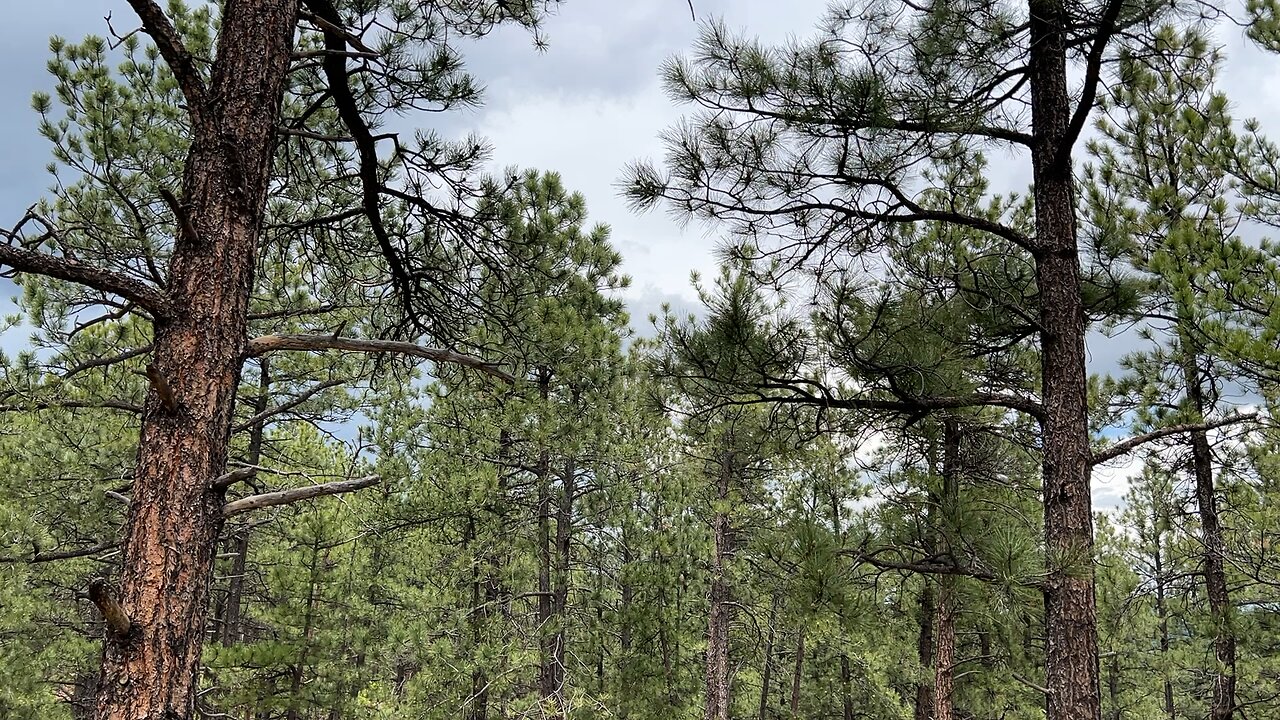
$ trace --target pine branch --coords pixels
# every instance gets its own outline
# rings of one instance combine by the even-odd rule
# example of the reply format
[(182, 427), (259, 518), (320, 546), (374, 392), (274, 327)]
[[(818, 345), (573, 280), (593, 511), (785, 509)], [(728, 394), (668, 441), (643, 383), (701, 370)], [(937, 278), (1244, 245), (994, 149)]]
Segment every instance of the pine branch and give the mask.
[(334, 350), (377, 354), (386, 353), (412, 356), (440, 363), (456, 364), (478, 370), (509, 383), (515, 383), (515, 377), (499, 369), (496, 364), (487, 362), (477, 357), (442, 349), (423, 346), (408, 342), (340, 337), (325, 335), (271, 335), (259, 337), (249, 341), (246, 352), (249, 357), (257, 357), (272, 352), (288, 350), (309, 351)]
[(149, 311), (156, 318), (172, 316), (173, 309), (169, 298), (155, 287), (129, 277), (98, 267), (81, 264), (72, 260), (8, 245), (0, 245), (0, 263), (22, 273), (34, 274), (81, 284), (87, 287), (119, 296)]
[(290, 504), (317, 497), (351, 492), (372, 486), (379, 482), (379, 476), (365, 477), (322, 484), (313, 486), (270, 492), (251, 496), (228, 503), (223, 506), (222, 514), (224, 518), (259, 509)]
[(87, 557), (117, 547), (118, 542), (103, 542), (89, 547), (43, 553), (37, 552), (28, 557), (0, 557), (0, 564), (9, 564), (22, 563), (35, 564)]
[(1240, 423), (1252, 421), (1257, 418), (1257, 413), (1246, 413), (1211, 422), (1182, 424), (1164, 427), (1138, 436), (1133, 437), (1104, 449), (1093, 453), (1090, 466), (1096, 466), (1124, 455), (1149, 442), (1166, 437), (1178, 434), (1200, 431), (1205, 431)]
[(191, 54), (183, 44), (173, 25), (159, 5), (152, 0), (128, 0), (131, 6), (142, 22), (144, 29), (156, 44), (158, 50), (173, 74), (187, 102), (194, 124), (199, 125), (204, 113), (205, 86)]

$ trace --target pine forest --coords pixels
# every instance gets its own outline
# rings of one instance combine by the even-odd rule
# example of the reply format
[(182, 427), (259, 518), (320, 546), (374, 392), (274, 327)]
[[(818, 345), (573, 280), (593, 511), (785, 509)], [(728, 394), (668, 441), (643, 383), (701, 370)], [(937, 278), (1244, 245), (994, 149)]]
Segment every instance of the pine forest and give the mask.
[[(35, 38), (38, 90), (0, 138), (7, 154), (38, 146), (37, 181), (5, 185), (0, 230), (0, 445), (0, 720), (1198, 720), (1280, 720), (1280, 242), (1280, 124), (1267, 114), (1280, 100), (1280, 0), (826, 0), (801, 33), (779, 37), (719, 15), (732, 1), (635, 0), (686, 40), (658, 66), (608, 45), (609, 63), (660, 89), (664, 129), (632, 139), (624, 128), (594, 128), (633, 152), (600, 187), (575, 187), (557, 167), (506, 166), (477, 121), (491, 75), (582, 72), (556, 55), (601, 39), (554, 28), (588, 9), (622, 28), (633, 3), (533, 0), (116, 0), (111, 15), (62, 2), (9, 8), (97, 33)], [(619, 227), (635, 216), (675, 224), (715, 268)], [(636, 303), (645, 268), (662, 264), (680, 275), (688, 302)], [(1241, 57), (1257, 101), (1222, 79)], [(569, 147), (564, 118), (542, 117), (542, 134)], [(588, 208), (586, 198), (616, 200), (617, 218)], [(0, 31), (18, 48), (21, 22)]]

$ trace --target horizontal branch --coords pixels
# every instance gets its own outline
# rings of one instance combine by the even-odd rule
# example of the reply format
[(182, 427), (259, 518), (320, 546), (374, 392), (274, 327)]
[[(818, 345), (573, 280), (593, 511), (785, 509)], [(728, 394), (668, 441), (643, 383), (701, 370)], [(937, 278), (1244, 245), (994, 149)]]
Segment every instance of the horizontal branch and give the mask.
[(49, 401), (33, 402), (28, 404), (16, 403), (0, 404), (0, 412), (24, 412), (55, 409), (101, 409), (116, 410), (140, 415), (144, 410), (141, 406), (131, 403), (110, 400), (88, 401), (64, 400), (66, 401)]
[(0, 265), (8, 266), (19, 272), (44, 276), (76, 283), (98, 290), (119, 296), (150, 312), (155, 318), (168, 317), (171, 313), (172, 307), (168, 297), (158, 289), (144, 282), (98, 267), (82, 264), (71, 260), (13, 246), (0, 244)]
[(1126, 454), (1149, 442), (1166, 437), (1189, 432), (1206, 431), (1235, 424), (1251, 421), (1257, 418), (1257, 413), (1246, 413), (1211, 422), (1182, 424), (1163, 427), (1141, 435), (1130, 438), (1099, 451), (1093, 453), (1090, 465), (1095, 466), (1117, 458)]
[(117, 547), (118, 543), (113, 541), (100, 543), (89, 547), (49, 552), (45, 553), (37, 552), (28, 557), (0, 557), (0, 564), (27, 563), (34, 564), (87, 557)]
[(290, 504), (317, 497), (351, 492), (372, 486), (379, 482), (379, 476), (365, 477), (254, 495), (228, 503), (223, 506), (222, 513), (224, 518), (250, 511), (264, 508)]
[(84, 361), (65, 370), (61, 376), (61, 380), (67, 380), (74, 376), (90, 369), (112, 365), (149, 353), (152, 349), (152, 345), (148, 344), (143, 346), (127, 350), (113, 356), (95, 358)]
[(249, 340), (246, 352), (249, 357), (258, 357), (271, 352), (291, 350), (300, 351), (315, 351), (334, 350), (377, 354), (386, 353), (416, 357), (439, 363), (447, 363), (459, 365), (477, 370), (511, 383), (515, 382), (516, 378), (498, 368), (496, 364), (486, 362), (477, 357), (442, 349), (427, 347), (408, 342), (341, 337), (326, 335), (268, 335)]
[[(759, 385), (756, 391), (759, 396), (747, 399), (728, 401), (725, 405), (747, 405), (767, 403), (806, 405), (816, 407), (850, 410), (877, 411), (918, 414), (941, 410), (949, 410), (978, 407), (999, 407), (1020, 412), (1038, 419), (1044, 416), (1043, 405), (1032, 399), (1009, 394), (980, 392), (963, 395), (947, 396), (902, 396), (889, 398), (871, 397), (839, 397), (832, 393), (829, 388), (812, 382), (817, 389), (814, 393), (800, 387), (794, 382), (782, 382), (771, 380)], [(780, 391), (787, 394), (770, 394), (766, 391)]]
[(881, 559), (872, 554), (854, 549), (848, 549), (840, 553), (859, 561), (863, 562), (879, 570), (896, 570), (929, 575), (953, 575), (969, 577), (988, 582), (993, 582), (997, 580), (997, 576), (992, 573), (951, 563), (893, 561)]
[(233, 427), (233, 432), (243, 432), (273, 417), (290, 411), (305, 403), (312, 398), (328, 389), (346, 384), (350, 381), (344, 377), (327, 380), (312, 387), (286, 402), (278, 406), (266, 409)]
[(214, 489), (219, 490), (224, 490), (237, 483), (242, 482), (246, 482), (254, 478), (258, 472), (259, 468), (252, 466), (247, 467), (243, 467), (232, 470), (216, 478), (211, 484)]

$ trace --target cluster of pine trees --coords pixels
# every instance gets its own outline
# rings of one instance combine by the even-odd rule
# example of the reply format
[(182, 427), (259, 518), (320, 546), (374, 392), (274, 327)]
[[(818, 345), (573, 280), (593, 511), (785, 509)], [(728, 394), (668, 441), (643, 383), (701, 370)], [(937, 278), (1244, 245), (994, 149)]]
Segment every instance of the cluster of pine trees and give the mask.
[[(7, 332), (30, 340), (0, 366), (0, 719), (369, 720), (384, 718), (806, 718), (952, 720), (1280, 719), (1280, 440), (1270, 412), (1280, 390), (1280, 247), (1263, 238), (1280, 220), (1280, 151), (1257, 121), (1235, 119), (1215, 80), (1223, 61), (1214, 33), (1240, 26), (1263, 48), (1280, 50), (1280, 5), (1263, 0), (1230, 9), (1177, 0), (856, 0), (836, 3), (811, 38), (772, 47), (709, 23), (692, 51), (661, 69), (672, 100), (690, 106), (661, 163), (629, 166), (618, 185), (638, 209), (658, 207), (724, 232), (720, 274), (695, 281), (698, 314), (628, 318), (621, 255), (554, 171), (487, 172), (484, 140), (397, 131), (403, 120), (480, 102), (457, 47), (504, 24), (539, 31), (555, 0), (259, 0), (208, 4), (131, 0), (141, 32), (50, 43), (53, 89), (32, 102), (53, 153), (51, 191), (4, 234), (0, 262), (21, 291)], [(1124, 462), (1139, 468), (1121, 508), (1094, 512), (1094, 472)], [(1117, 368), (1089, 374), (1086, 333), (1118, 335), (1134, 349)], [(1031, 169), (1027, 192), (993, 192), (988, 156)]]

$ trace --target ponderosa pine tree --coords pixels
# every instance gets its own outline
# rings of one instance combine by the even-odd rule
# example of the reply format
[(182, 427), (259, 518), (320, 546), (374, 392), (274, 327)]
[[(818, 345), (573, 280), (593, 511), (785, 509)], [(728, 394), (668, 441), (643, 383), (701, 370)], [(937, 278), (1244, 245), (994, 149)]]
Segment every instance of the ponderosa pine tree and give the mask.
[[(327, 266), (358, 271), (373, 264), (378, 273), (347, 278), (351, 286), (389, 276), (394, 292), (368, 320), (364, 330), (454, 343), (450, 325), (474, 305), (454, 269), (472, 235), (465, 204), (473, 195), (466, 175), (484, 149), (477, 140), (453, 145), (426, 134), (411, 142), (373, 129), (383, 114), (397, 108), (447, 107), (476, 101), (477, 94), (449, 41), (510, 21), (534, 28), (546, 2), (473, 2), (420, 5), (283, 0), (222, 4), (214, 29), (207, 10), (191, 11), (173, 2), (167, 12), (152, 0), (130, 1), (155, 49), (144, 64), (125, 67), (181, 94), (182, 103), (149, 103), (100, 84), (109, 74), (87, 76), (73, 94), (59, 96), (69, 118), (49, 124), (45, 132), (89, 150), (98, 173), (80, 181), (131, 190), (123, 199), (102, 198), (87, 216), (63, 206), (28, 215), (0, 249), (0, 262), (21, 273), (48, 277), (84, 288), (80, 305), (138, 317), (152, 326), (147, 399), (142, 415), (118, 594), (103, 584), (94, 593), (110, 624), (95, 717), (105, 720), (142, 715), (191, 716), (214, 557), (224, 514), (227, 457), (241, 367), (247, 359), (276, 351), (342, 349), (366, 352), (407, 352), (422, 358), (484, 365), (461, 354), (341, 337), (341, 327), (327, 335), (248, 337), (250, 302), (268, 207), (267, 196), (302, 187), (322, 200), (311, 214), (294, 219), (291, 229), (312, 239)], [(180, 142), (164, 153), (184, 161), (111, 166), (121, 147), (159, 123), (181, 127)], [(84, 115), (115, 118), (110, 127), (82, 134)], [(425, 196), (423, 188), (442, 178), (456, 192)], [(322, 158), (320, 163), (289, 162), (291, 157)], [(37, 109), (50, 110), (48, 97), (38, 97)]]
[[(915, 398), (917, 408), (994, 405), (1026, 411), (1040, 422), (1048, 577), (1044, 585), (1047, 636), (1046, 705), (1049, 720), (1096, 720), (1100, 714), (1093, 575), (1088, 404), (1085, 364), (1086, 297), (1076, 225), (1073, 149), (1093, 110), (1102, 73), (1121, 27), (1137, 38), (1154, 7), (1115, 0), (1080, 5), (1051, 0), (1031, 0), (1027, 3), (939, 2), (925, 4), (837, 3), (816, 39), (771, 49), (713, 24), (705, 30), (691, 59), (667, 65), (663, 78), (672, 98), (699, 106), (700, 112), (667, 136), (666, 172), (646, 164), (635, 165), (622, 182), (632, 200), (643, 208), (661, 203), (684, 215), (724, 224), (788, 267), (804, 266), (820, 276), (836, 271), (840, 260), (892, 243), (895, 226), (929, 220), (970, 228), (1007, 242), (1008, 254), (1029, 257), (1037, 288), (1027, 304), (1040, 349), (1039, 399), (983, 394), (957, 398)], [(919, 190), (950, 193), (925, 171), (938, 158), (984, 146), (1012, 148), (1030, 161), (1035, 230), (1028, 232), (997, 217), (927, 203)], [(809, 399), (820, 405), (858, 401), (817, 390), (805, 380)], [(783, 402), (805, 401), (804, 393), (774, 389)], [(1082, 70), (1080, 83), (1072, 89), (1067, 70), (1074, 63)]]
[(1220, 350), (1213, 326), (1224, 305), (1209, 298), (1214, 288), (1233, 288), (1233, 277), (1246, 268), (1227, 262), (1223, 248), (1241, 242), (1235, 237), (1248, 220), (1249, 209), (1230, 170), (1249, 150), (1236, 139), (1226, 97), (1213, 87), (1221, 57), (1198, 31), (1158, 30), (1153, 52), (1121, 60), (1120, 73), (1125, 82), (1109, 91), (1098, 127), (1104, 139), (1089, 145), (1100, 164), (1087, 170), (1089, 211), (1096, 230), (1118, 249), (1147, 285), (1142, 308), (1135, 315), (1157, 347), (1125, 358), (1132, 375), (1116, 384), (1120, 413), (1133, 413), (1146, 427), (1201, 426), (1186, 432), (1187, 469), (1193, 483), (1203, 550), (1201, 571), (1213, 621), (1215, 666), (1210, 718), (1230, 720), (1236, 706), (1237, 631), (1228, 578), (1226, 542), (1221, 515), (1220, 463), (1208, 425), (1224, 426), (1253, 416), (1239, 416), (1223, 398), (1227, 382), (1249, 387), (1248, 372), (1232, 365)]

